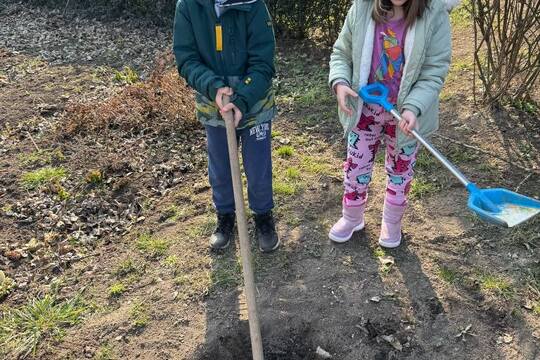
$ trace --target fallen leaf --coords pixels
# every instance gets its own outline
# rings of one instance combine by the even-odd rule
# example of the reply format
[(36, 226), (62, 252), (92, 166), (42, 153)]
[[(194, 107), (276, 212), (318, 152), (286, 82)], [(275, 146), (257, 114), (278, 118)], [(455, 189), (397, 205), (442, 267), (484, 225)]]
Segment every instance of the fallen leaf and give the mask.
[(379, 303), (381, 301), (381, 297), (379, 296), (375, 296), (371, 298), (370, 301), (377, 303)]
[(320, 357), (324, 359), (328, 359), (332, 358), (332, 355), (328, 352), (323, 349), (319, 346), (318, 346), (316, 350), (316, 354)]
[(399, 340), (398, 340), (392, 335), (382, 335), (381, 338), (389, 343), (395, 349), (399, 351), (403, 351), (403, 347)]
[(21, 259), (22, 257), (23, 256), (21, 251), (19, 250), (12, 250), (10, 251), (6, 251), (4, 254), (5, 257), (12, 261), (17, 261)]
[(382, 265), (393, 265), (395, 262), (394, 258), (391, 256), (381, 256), (383, 257), (379, 257), (379, 259)]

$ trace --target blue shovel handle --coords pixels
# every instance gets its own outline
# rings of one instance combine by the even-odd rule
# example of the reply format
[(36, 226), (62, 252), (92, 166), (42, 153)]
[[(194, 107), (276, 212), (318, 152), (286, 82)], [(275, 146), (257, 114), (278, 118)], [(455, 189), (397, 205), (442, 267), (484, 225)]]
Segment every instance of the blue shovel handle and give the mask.
[[(451, 163), (420, 134), (414, 130), (412, 132), (416, 139), (420, 141), (438, 160), (458, 178), (473, 196), (475, 196), (481, 200), (487, 210), (496, 213), (500, 212), (500, 209), (488, 198), (480, 190), (476, 185), (472, 183)], [(382, 106), (385, 110), (389, 112), (400, 121), (403, 119), (390, 102), (388, 102), (389, 89), (381, 83), (374, 83), (360, 88), (359, 93), (362, 99), (367, 103), (376, 104)]]
[(381, 83), (375, 83), (360, 88), (359, 92), (361, 97), (364, 101), (368, 103), (377, 104), (383, 107), (387, 111), (392, 111), (395, 107), (388, 101), (389, 89)]

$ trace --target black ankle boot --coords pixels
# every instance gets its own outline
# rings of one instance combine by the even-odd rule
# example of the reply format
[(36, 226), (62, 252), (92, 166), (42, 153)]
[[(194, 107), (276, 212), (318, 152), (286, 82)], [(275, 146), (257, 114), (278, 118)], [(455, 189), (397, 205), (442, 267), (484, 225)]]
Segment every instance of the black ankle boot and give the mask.
[(254, 218), (256, 227), (255, 235), (259, 244), (259, 247), (262, 252), (271, 252), (277, 249), (280, 243), (278, 235), (275, 228), (275, 224), (272, 212), (269, 212), (265, 214), (255, 214)]
[(216, 229), (210, 238), (210, 245), (213, 249), (217, 250), (221, 250), (227, 248), (234, 237), (235, 216), (234, 212), (229, 214), (217, 214), (217, 224)]

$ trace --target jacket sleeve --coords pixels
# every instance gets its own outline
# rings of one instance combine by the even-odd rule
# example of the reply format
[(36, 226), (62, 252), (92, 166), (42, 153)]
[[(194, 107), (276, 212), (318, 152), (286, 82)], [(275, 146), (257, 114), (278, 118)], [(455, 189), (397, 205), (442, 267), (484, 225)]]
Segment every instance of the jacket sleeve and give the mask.
[(419, 77), (404, 100), (402, 108), (410, 110), (419, 115), (425, 112), (438, 98), (449, 70), (451, 59), (451, 32), (448, 14), (445, 9), (440, 11), (439, 21), (433, 23), (431, 37), (428, 42), (425, 58), (420, 71)]
[(350, 84), (352, 80), (353, 59), (352, 58), (352, 31), (353, 31), (356, 14), (356, 1), (354, 1), (349, 11), (342, 29), (333, 47), (333, 50), (330, 59), (330, 63), (329, 84), (331, 87), (336, 79), (342, 79), (346, 81)]
[(247, 37), (247, 53), (248, 61), (246, 74), (239, 85), (235, 90), (235, 94), (231, 100), (245, 115), (257, 102), (263, 99), (272, 85), (272, 79), (275, 74), (274, 60), (275, 50), (275, 37), (270, 15), (264, 1), (260, 0), (254, 4), (254, 10), (248, 22)]
[(188, 85), (212, 101), (214, 101), (218, 89), (226, 85), (223, 78), (215, 74), (215, 72), (203, 63), (198, 51), (192, 25), (186, 5), (185, 0), (179, 0), (176, 7), (174, 26), (173, 43), (173, 49), (175, 56), (179, 73), (187, 81)]

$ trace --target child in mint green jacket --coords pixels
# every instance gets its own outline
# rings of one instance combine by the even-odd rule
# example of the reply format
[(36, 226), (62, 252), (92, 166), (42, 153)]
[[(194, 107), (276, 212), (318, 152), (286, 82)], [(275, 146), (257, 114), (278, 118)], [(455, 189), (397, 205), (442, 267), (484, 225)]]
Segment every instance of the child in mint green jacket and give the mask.
[[(395, 248), (401, 244), (401, 220), (407, 206), (407, 195), (410, 189), (419, 145), (410, 135), (410, 130), (416, 128), (423, 136), (429, 136), (438, 129), (439, 95), (449, 68), (451, 56), (451, 34), (448, 11), (457, 4), (457, 0), (354, 0), (331, 56), (329, 81), (336, 94), (339, 107), (339, 116), (348, 140), (348, 155), (344, 167), (345, 177), (342, 216), (330, 230), (329, 237), (336, 242), (347, 242), (354, 232), (364, 228), (364, 214), (375, 156), (383, 141), (386, 148), (385, 168), (388, 176), (379, 244), (384, 247)], [(384, 83), (390, 90), (389, 100), (396, 105), (405, 121), (399, 123), (379, 106), (363, 103), (357, 92), (360, 87), (375, 82)]]

